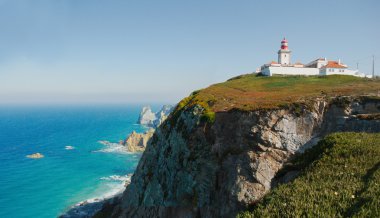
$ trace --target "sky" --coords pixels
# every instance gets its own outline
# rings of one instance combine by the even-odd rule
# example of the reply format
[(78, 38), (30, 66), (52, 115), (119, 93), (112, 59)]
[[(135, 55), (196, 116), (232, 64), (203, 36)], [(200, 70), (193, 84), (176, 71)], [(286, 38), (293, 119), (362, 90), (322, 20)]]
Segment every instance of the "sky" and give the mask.
[[(193, 91), (224, 81), (234, 76), (253, 72), (263, 64), (277, 59), (277, 51), (284, 36), (289, 40), (289, 47), (292, 51), (292, 62), (300, 61), (305, 64), (321, 56), (336, 60), (339, 58), (350, 67), (356, 69), (357, 62), (362, 72), (371, 74), (372, 54), (380, 60), (380, 1), (376, 0), (334, 0), (302, 1), (206, 0), (181, 1), (177, 0), (30, 0), (0, 0), (0, 104), (79, 104), (102, 103), (106, 104), (123, 103), (175, 103)], [(377, 74), (380, 75), (380, 62), (376, 61), (378, 68)]]

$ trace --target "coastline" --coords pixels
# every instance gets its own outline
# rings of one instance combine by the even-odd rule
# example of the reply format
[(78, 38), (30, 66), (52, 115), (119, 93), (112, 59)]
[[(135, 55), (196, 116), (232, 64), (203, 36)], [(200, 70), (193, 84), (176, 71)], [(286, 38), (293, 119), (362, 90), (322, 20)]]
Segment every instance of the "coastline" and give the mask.
[[(138, 125), (142, 125), (148, 128), (145, 132), (139, 133), (133, 130), (125, 139), (116, 143), (104, 140), (97, 141), (105, 147), (101, 149), (92, 152), (117, 153), (125, 154), (138, 153), (142, 153), (145, 149), (149, 141), (155, 132), (155, 128), (165, 120), (174, 107), (165, 104), (161, 110), (156, 113), (151, 112), (150, 106), (142, 110), (138, 121)], [(64, 211), (57, 217), (64, 218), (77, 218), (92, 217), (108, 205), (113, 205), (120, 201), (121, 196), (131, 181), (132, 174), (128, 174), (123, 176), (115, 175), (100, 178), (101, 180), (116, 181), (120, 182), (120, 187), (113, 191), (105, 193), (100, 197), (92, 198), (81, 201), (71, 206)], [(146, 118), (147, 112), (155, 116)], [(149, 123), (152, 126), (145, 125)]]
[[(132, 174), (127, 174), (129, 175), (119, 177), (113, 180), (118, 180), (122, 182), (120, 188), (114, 191), (108, 192), (103, 195), (104, 196), (93, 198), (88, 199), (79, 202), (69, 208), (57, 217), (64, 218), (80, 218), (91, 217), (101, 210), (105, 204), (113, 204), (118, 201), (124, 191), (129, 184), (131, 180)], [(113, 179), (113, 176), (108, 177), (109, 178)], [(100, 179), (105, 179), (104, 177)]]
[(91, 201), (91, 199), (80, 202), (71, 207), (70, 209), (63, 214), (58, 216), (60, 218), (80, 218), (91, 217), (93, 216), (102, 209), (104, 205), (109, 204), (114, 204), (114, 202), (118, 201), (120, 197), (121, 197), (124, 190), (114, 196), (108, 198), (98, 199), (93, 199), (93, 201)]

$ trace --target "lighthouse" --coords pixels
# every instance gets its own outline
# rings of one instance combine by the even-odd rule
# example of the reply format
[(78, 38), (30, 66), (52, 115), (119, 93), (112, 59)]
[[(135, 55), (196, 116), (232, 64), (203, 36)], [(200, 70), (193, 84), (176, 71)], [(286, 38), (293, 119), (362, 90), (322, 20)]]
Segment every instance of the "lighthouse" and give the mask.
[(284, 38), (281, 42), (281, 47), (279, 51), (278, 52), (278, 63), (282, 65), (290, 65), (290, 60), (291, 52), (288, 48), (288, 41)]
[(328, 75), (348, 75), (362, 77), (366, 77), (366, 74), (361, 73), (357, 70), (350, 70), (347, 65), (343, 64), (339, 59), (338, 61), (328, 60), (325, 58), (319, 58), (307, 64), (303, 64), (299, 62), (292, 64), (290, 58), (291, 60), (291, 52), (288, 47), (288, 42), (285, 36), (281, 42), (281, 47), (278, 51), (278, 62), (272, 61), (268, 63), (261, 66), (259, 70), (255, 71), (267, 76), (278, 75), (306, 75), (304, 76), (321, 75), (325, 76)]

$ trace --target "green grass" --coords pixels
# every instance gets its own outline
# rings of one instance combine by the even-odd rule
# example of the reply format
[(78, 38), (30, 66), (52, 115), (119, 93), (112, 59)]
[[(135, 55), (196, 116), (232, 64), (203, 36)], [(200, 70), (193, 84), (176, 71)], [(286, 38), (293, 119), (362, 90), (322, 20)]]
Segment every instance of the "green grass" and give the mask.
[(349, 76), (334, 75), (330, 76), (282, 76), (264, 77), (253, 74), (243, 75), (231, 79), (225, 82), (213, 85), (209, 87), (195, 92), (190, 96), (184, 99), (179, 105), (178, 110), (197, 104), (203, 105), (209, 114), (212, 112), (225, 111), (233, 109), (245, 110), (266, 109), (278, 107), (291, 104), (296, 102), (301, 103), (305, 102), (316, 97), (332, 97), (346, 95), (352, 95), (377, 94), (380, 89), (380, 80), (374, 80)]
[(240, 213), (237, 217), (380, 217), (380, 133), (373, 134), (363, 133), (335, 133), (322, 140), (319, 144), (293, 160), (293, 168), (303, 169), (298, 177), (290, 183), (280, 185), (267, 194), (263, 200), (254, 206), (252, 210)]

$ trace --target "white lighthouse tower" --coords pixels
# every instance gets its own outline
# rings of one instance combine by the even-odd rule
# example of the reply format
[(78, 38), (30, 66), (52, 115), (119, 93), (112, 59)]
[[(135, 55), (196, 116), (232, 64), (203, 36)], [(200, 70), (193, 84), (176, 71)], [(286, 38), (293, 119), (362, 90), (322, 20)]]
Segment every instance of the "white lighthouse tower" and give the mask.
[(288, 48), (288, 41), (284, 38), (281, 42), (281, 48), (278, 52), (278, 63), (282, 65), (290, 65), (290, 60), (291, 52)]

